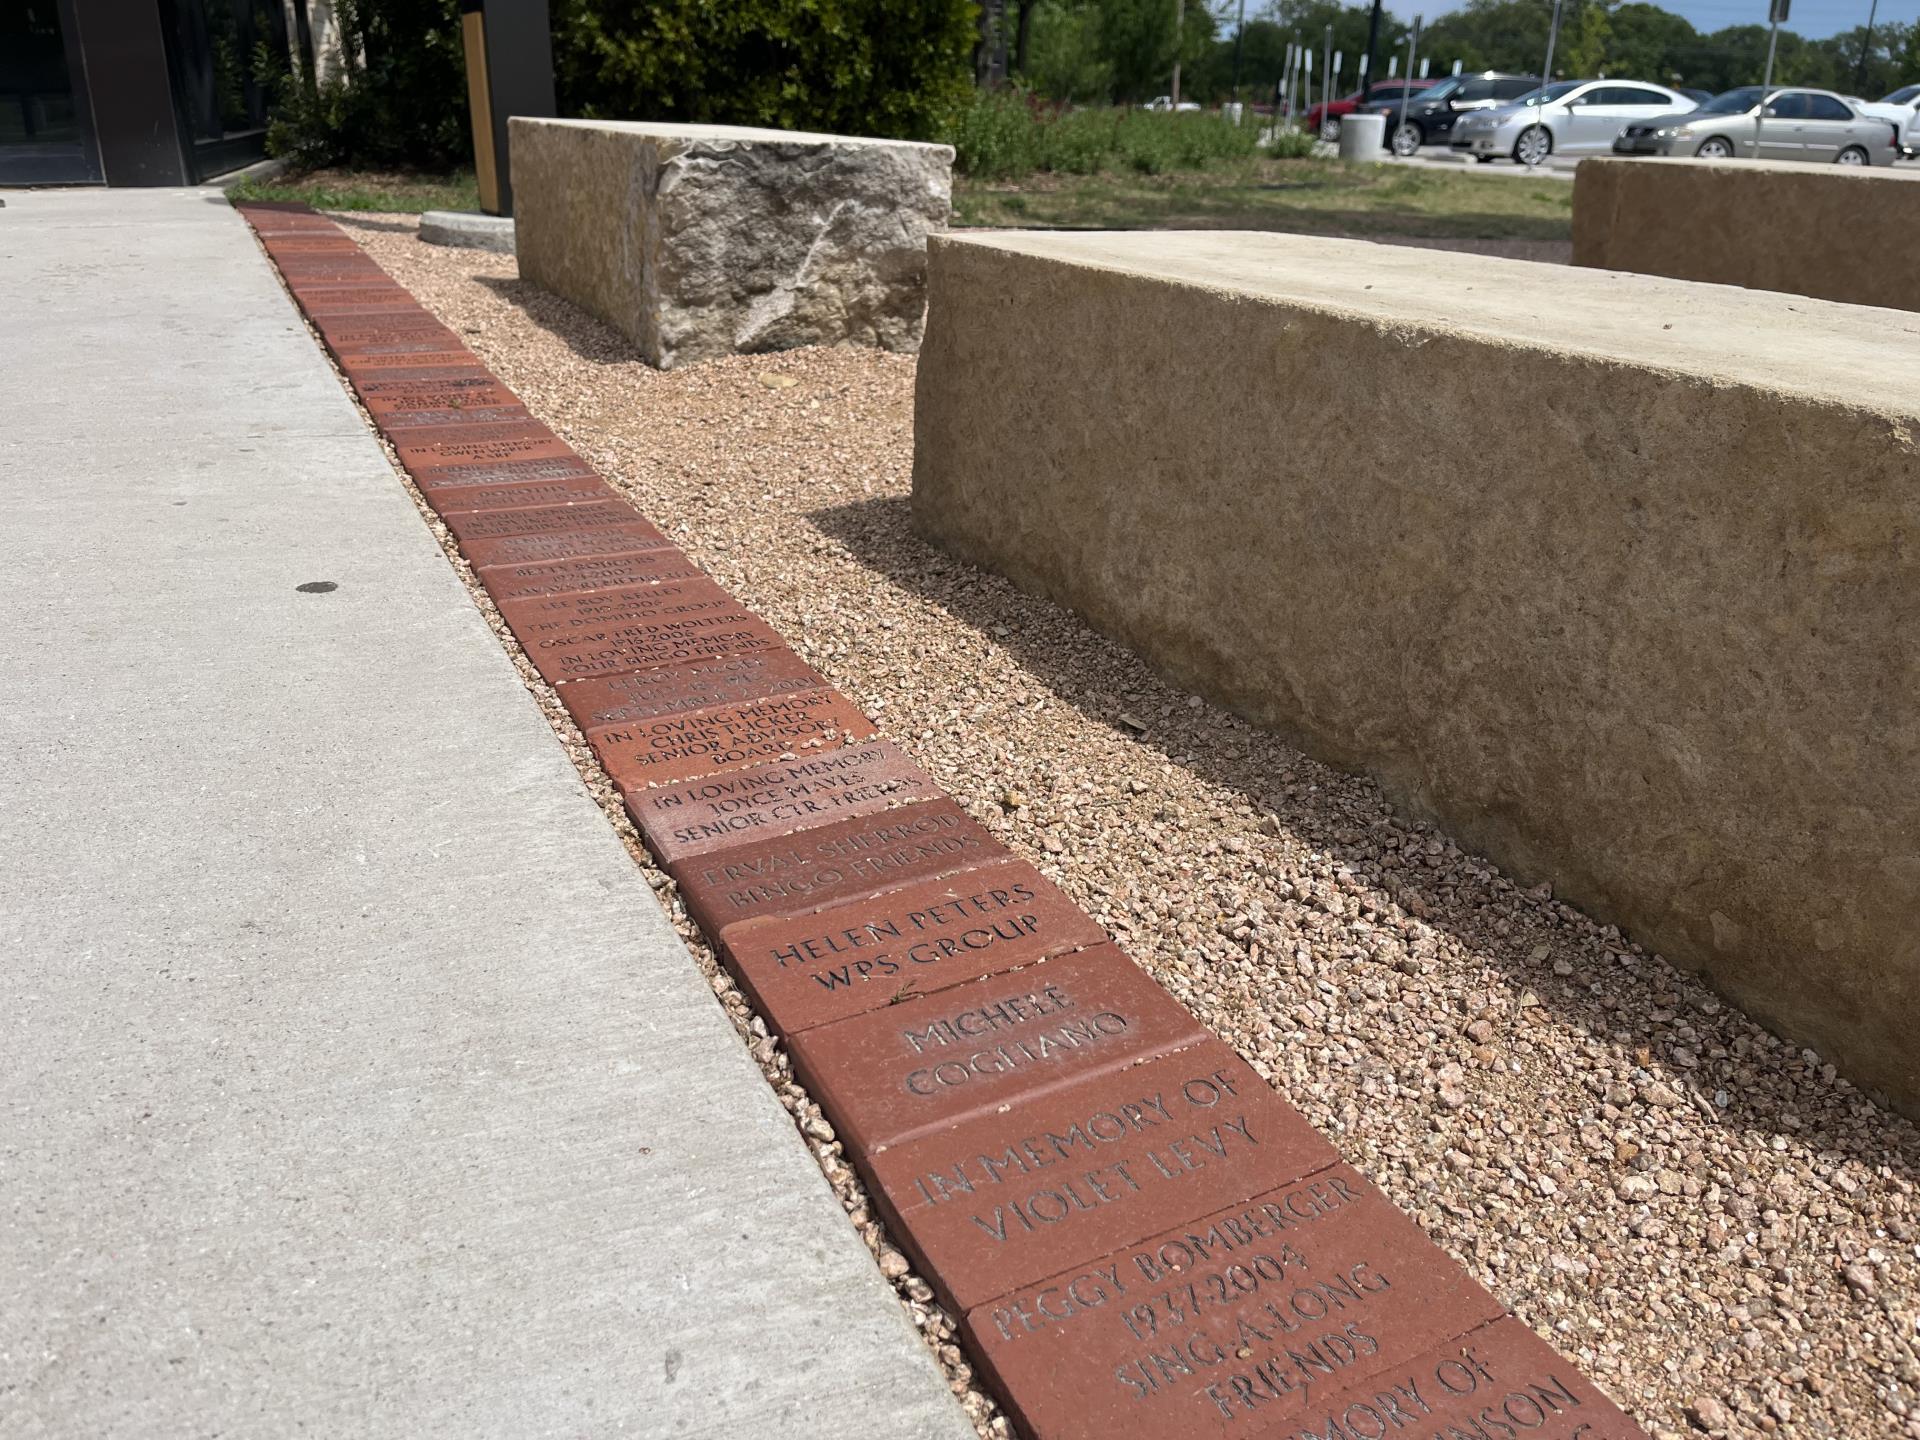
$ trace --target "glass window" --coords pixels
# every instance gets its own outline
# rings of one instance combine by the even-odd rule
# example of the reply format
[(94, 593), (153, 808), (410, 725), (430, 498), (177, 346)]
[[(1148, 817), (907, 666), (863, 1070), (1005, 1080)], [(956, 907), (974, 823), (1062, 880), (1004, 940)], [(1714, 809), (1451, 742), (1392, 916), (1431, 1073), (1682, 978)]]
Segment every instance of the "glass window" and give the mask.
[(1669, 107), (1675, 102), (1664, 93), (1641, 87), (1622, 86), (1613, 88), (1611, 93), (1618, 98), (1608, 102), (1625, 105)]
[(1882, 103), (1902, 105), (1913, 103), (1920, 100), (1920, 85), (1910, 85), (1897, 90), (1886, 97)]
[(1490, 99), (1494, 94), (1493, 82), (1482, 80), (1474, 80), (1464, 83), (1451, 98), (1461, 102), (1475, 102)]
[(1849, 121), (1855, 118), (1851, 109), (1842, 102), (1830, 96), (1808, 94), (1803, 97), (1806, 108), (1806, 118), (1827, 121)]
[(1416, 95), (1422, 102), (1428, 102), (1456, 98), (1462, 84), (1460, 79), (1451, 77), (1431, 87), (1414, 91)]
[(1506, 100), (1516, 99), (1537, 88), (1538, 81), (1528, 77), (1513, 77), (1493, 81), (1493, 94), (1495, 98)]
[(1700, 107), (1705, 114), (1740, 114), (1748, 112), (1761, 100), (1763, 93), (1760, 87), (1742, 87), (1714, 97)]
[[(1586, 82), (1562, 82), (1532, 89), (1515, 98), (1514, 104), (1532, 106), (1564, 100), (1574, 92), (1580, 90)], [(1581, 103), (1591, 103), (1584, 100)]]
[(1798, 120), (1808, 118), (1807, 102), (1809, 98), (1802, 92), (1784, 92), (1774, 96), (1768, 107), (1769, 118), (1788, 120)]

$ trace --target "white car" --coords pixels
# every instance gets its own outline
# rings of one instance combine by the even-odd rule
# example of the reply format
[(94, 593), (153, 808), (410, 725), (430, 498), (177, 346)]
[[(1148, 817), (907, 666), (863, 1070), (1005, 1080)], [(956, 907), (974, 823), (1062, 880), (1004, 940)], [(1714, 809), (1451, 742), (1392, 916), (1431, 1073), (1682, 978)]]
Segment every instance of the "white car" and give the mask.
[(1183, 101), (1176, 104), (1169, 95), (1162, 95), (1147, 103), (1144, 108), (1151, 111), (1199, 112), (1203, 107), (1195, 102)]
[(1855, 109), (1864, 115), (1889, 120), (1896, 128), (1902, 153), (1911, 156), (1920, 153), (1920, 84), (1904, 86), (1877, 102), (1852, 101)]
[(1550, 154), (1600, 154), (1609, 152), (1615, 139), (1628, 124), (1692, 108), (1692, 102), (1675, 90), (1648, 82), (1609, 79), (1558, 82), (1535, 89), (1507, 106), (1463, 118), (1455, 127), (1451, 148), (1465, 151), (1483, 163), (1505, 156), (1525, 165), (1540, 165)]

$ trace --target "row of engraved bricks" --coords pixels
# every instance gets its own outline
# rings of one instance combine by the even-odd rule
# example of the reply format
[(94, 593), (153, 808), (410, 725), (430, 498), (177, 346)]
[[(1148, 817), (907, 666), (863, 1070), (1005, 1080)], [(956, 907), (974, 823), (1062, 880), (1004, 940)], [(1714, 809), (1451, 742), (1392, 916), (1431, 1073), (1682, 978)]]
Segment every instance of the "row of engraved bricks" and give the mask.
[(721, 957), (789, 1048), (797, 1074), (826, 1111), (893, 1231), (961, 1323), (970, 1351), (1024, 1431), (1037, 1440), (1128, 1435), (1629, 1437), (1642, 1433), (1577, 1372), (1472, 1281), (1245, 1064), (1120, 952), (1093, 920), (950, 801), (851, 704), (633, 510), (331, 222), (307, 212), (244, 206), (296, 298), (543, 676), (555, 686)]

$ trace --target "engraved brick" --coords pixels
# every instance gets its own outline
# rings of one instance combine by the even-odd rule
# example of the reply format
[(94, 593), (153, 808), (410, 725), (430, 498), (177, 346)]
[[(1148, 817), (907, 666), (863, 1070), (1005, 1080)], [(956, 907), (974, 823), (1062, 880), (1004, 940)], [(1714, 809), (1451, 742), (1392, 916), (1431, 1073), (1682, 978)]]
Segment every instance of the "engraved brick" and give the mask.
[[(965, 1226), (984, 1236), (992, 1254), (1050, 1236), (1061, 1249), (1048, 1278), (1004, 1293), (967, 1310), (962, 1333), (988, 1380), (1033, 1440), (1099, 1440), (1122, 1433), (1210, 1436), (1374, 1433), (1306, 1430), (1327, 1387), (1356, 1388), (1503, 1314), (1498, 1303), (1356, 1171), (1342, 1162), (1173, 1223), (1097, 1258), (1085, 1256), (1083, 1239), (1101, 1225), (1135, 1231), (1149, 1212), (1221, 1191), (1219, 1154), (1254, 1154), (1247, 1178), (1327, 1152), (1296, 1115), (1291, 1125), (1236, 1095), (1211, 1098), (1204, 1083), (1188, 1094), (1161, 1063), (1124, 1076), (1157, 1083), (1130, 1111), (1109, 1105), (1094, 1136), (1091, 1113), (1021, 1139), (1015, 1158), (1033, 1169), (997, 1169), (987, 1149), (942, 1178), (936, 1171), (902, 1183), (917, 1206), (908, 1224), (959, 1263), (962, 1290), (988, 1289), (998, 1261), (967, 1263)], [(1114, 1200), (1084, 1205), (1041, 1201), (1051, 1221), (1009, 1218), (1013, 1208), (1075, 1188), (1082, 1203), (1097, 1197), (1092, 1180)], [(1095, 1148), (1059, 1144), (1072, 1124), (1100, 1141)], [(1229, 1151), (1239, 1127), (1263, 1142), (1248, 1152)], [(1228, 1084), (1266, 1086), (1236, 1063)], [(1409, 1440), (1437, 1432), (1409, 1427)], [(1131, 1139), (1134, 1116), (1149, 1122)], [(1277, 1163), (1260, 1154), (1278, 1145)], [(1117, 1177), (1120, 1166), (1140, 1189)]]
[(1062, 1087), (1199, 1044), (1211, 1033), (1115, 946), (1104, 944), (982, 979), (788, 1036), (795, 1071), (858, 1158), (935, 1133), (1020, 1100), (1034, 1100)]
[[(941, 798), (939, 787), (890, 742), (877, 739), (673, 786), (627, 792), (626, 807), (654, 854), (667, 864), (749, 843), (759, 842), (917, 802)], [(698, 666), (686, 665), (616, 679), (679, 679)], [(560, 688), (561, 699), (573, 707), (575, 691), (607, 682), (583, 681)], [(709, 663), (716, 667), (781, 656), (781, 651), (764, 656), (737, 657)]]
[(621, 497), (597, 475), (589, 472), (548, 480), (533, 480), (503, 484), (445, 487), (423, 491), (428, 503), (444, 518), (458, 513), (622, 501)]
[[(647, 550), (586, 556), (543, 563), (501, 564), (489, 567), (480, 574), (484, 584), (497, 602), (658, 583), (670, 583), (704, 577), (704, 572), (676, 548), (663, 543)], [(559, 693), (565, 700), (577, 686), (569, 685)], [(621, 716), (609, 716), (591, 723), (606, 723)], [(574, 711), (576, 721), (580, 721), (580, 712)], [(579, 681), (579, 685), (599, 682)], [(609, 677), (609, 683), (622, 677)]]
[(533, 433), (500, 438), (456, 439), (441, 438), (430, 444), (397, 444), (395, 448), (403, 465), (410, 473), (429, 472), (448, 466), (524, 460), (577, 458), (571, 447), (549, 432), (542, 429)]
[(596, 755), (623, 792), (705, 777), (781, 758), (821, 753), (874, 734), (872, 722), (840, 693), (829, 688), (663, 716), (641, 722), (600, 727), (586, 736)]
[(1225, 1044), (1212, 1038), (981, 1111), (959, 1124), (856, 1158), (889, 1224), (949, 1305), (961, 1314), (1068, 1270), (1089, 1266), (1163, 1230), (1294, 1182), (1339, 1161), (1329, 1143)]
[[(607, 725), (630, 724), (677, 712), (774, 697), (827, 686), (825, 678), (789, 650), (773, 650), (751, 655), (736, 656), (676, 666), (671, 669), (577, 681), (557, 693), (583, 732)], [(682, 556), (688, 575), (646, 575), (630, 584), (656, 579), (669, 583), (706, 575)], [(602, 588), (606, 586), (572, 583), (570, 590)], [(542, 577), (528, 576), (522, 583), (537, 583)]]
[(1108, 940), (1100, 926), (1029, 864), (1009, 860), (801, 916), (736, 924), (724, 930), (723, 959), (777, 1033), (788, 1034), (896, 1004), (912, 995), (925, 994)]
[(1008, 858), (1005, 848), (952, 801), (943, 798), (674, 862), (668, 868), (682, 890), (689, 912), (709, 935), (718, 937), (732, 924), (767, 916), (794, 915), (968, 869), (990, 860)]
[(475, 540), (462, 544), (462, 551), (487, 581), (486, 571), (493, 567), (517, 567), (542, 562), (672, 549), (658, 531), (645, 521), (636, 518), (628, 522), (542, 534), (527, 534)]

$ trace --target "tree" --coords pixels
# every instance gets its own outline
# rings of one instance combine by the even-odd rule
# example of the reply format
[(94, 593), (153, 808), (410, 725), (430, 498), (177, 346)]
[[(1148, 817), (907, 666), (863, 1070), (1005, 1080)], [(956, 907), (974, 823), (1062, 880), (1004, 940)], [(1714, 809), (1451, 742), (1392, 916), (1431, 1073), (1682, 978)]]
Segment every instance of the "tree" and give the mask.
[(650, 0), (553, 0), (556, 82), (563, 113), (595, 117), (729, 123), (910, 138), (927, 136), (968, 96), (970, 56), (978, 36), (976, 0)]
[(1023, 67), (1023, 77), (1041, 95), (1064, 102), (1107, 101), (1113, 96), (1113, 67), (1102, 52), (1100, 37), (1101, 13), (1097, 0), (1041, 0), (1034, 10), (1028, 63)]

